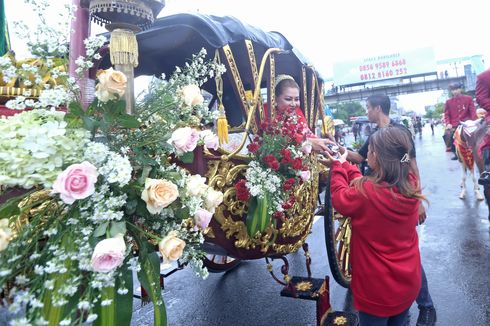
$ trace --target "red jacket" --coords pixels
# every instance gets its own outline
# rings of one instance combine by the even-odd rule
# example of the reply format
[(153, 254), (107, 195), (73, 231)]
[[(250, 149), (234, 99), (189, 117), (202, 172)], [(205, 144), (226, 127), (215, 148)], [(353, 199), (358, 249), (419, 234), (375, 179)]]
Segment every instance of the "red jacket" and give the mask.
[(396, 189), (377, 187), (370, 180), (364, 183), (365, 196), (354, 187), (349, 185), (351, 180), (362, 176), (356, 167), (347, 162), (342, 164), (334, 160), (331, 170), (331, 190), (333, 207), (342, 215), (351, 217), (352, 233), (350, 246), (351, 252), (352, 281), (351, 286), (355, 308), (366, 313), (381, 317), (387, 317), (396, 315), (409, 308), (418, 295), (421, 285), (421, 267), (416, 228), (418, 220), (418, 209), (420, 201), (414, 198), (408, 198), (398, 193)]
[[(479, 106), (487, 111), (487, 113), (490, 113), (490, 69), (482, 73), (477, 76), (476, 87), (476, 99)], [(489, 115), (486, 116), (489, 117)]]
[(477, 118), (475, 106), (474, 106), (472, 97), (465, 95), (459, 95), (451, 98), (446, 101), (444, 110), (445, 122), (447, 124), (451, 124), (453, 128), (458, 126), (460, 122), (468, 120), (476, 120)]

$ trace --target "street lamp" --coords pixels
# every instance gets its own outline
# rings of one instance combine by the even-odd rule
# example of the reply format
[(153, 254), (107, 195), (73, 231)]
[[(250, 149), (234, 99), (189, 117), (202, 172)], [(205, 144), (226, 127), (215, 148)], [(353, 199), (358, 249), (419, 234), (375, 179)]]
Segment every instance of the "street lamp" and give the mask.
[(138, 46), (135, 33), (150, 27), (158, 14), (162, 10), (165, 5), (165, 0), (81, 0), (81, 6), (88, 9), (91, 17), (93, 21), (104, 26), (111, 33), (110, 46), (110, 55), (111, 63), (115, 66), (116, 70), (123, 72), (127, 77), (128, 81), (125, 94), (126, 106), (126, 112), (130, 114), (134, 113), (135, 102), (134, 95), (134, 68), (138, 66)]

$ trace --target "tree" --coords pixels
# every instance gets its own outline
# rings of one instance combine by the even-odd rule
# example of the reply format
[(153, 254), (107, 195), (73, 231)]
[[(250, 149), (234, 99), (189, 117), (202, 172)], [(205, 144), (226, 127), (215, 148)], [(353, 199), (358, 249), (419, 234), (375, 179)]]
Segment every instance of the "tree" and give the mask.
[(434, 108), (427, 109), (424, 117), (430, 119), (439, 119), (441, 118), (444, 111), (444, 103), (437, 103)]
[(340, 119), (349, 124), (349, 118), (353, 116), (361, 116), (366, 114), (364, 107), (358, 102), (347, 102), (343, 103), (337, 103), (330, 105), (333, 115), (335, 119)]

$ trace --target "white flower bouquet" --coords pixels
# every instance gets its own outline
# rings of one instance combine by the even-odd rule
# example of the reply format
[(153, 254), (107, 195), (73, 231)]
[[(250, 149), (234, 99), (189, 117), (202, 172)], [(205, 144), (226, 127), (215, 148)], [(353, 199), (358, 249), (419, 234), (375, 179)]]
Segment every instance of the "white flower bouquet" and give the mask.
[[(3, 190), (18, 187), (30, 189), (27, 193), (10, 199), (0, 205), (0, 296), (14, 315), (21, 316), (11, 322), (32, 325), (68, 325), (90, 323), (109, 325), (130, 325), (133, 297), (133, 272), (137, 272), (138, 278), (154, 305), (156, 325), (166, 325), (166, 314), (160, 286), (160, 264), (178, 261), (180, 265), (189, 265), (202, 277), (208, 276), (202, 261), (204, 254), (201, 247), (208, 225), (217, 207), (223, 201), (223, 194), (208, 186), (205, 179), (178, 166), (179, 159), (186, 161), (192, 160), (192, 152), (199, 144), (214, 149), (217, 145), (216, 135), (203, 127), (215, 118), (208, 109), (199, 87), (209, 78), (224, 71), (221, 65), (204, 61), (205, 51), (200, 51), (186, 67), (180, 68), (167, 80), (155, 78), (143, 100), (138, 102), (136, 115), (126, 115), (123, 99), (126, 77), (121, 73), (110, 68), (99, 72), (95, 99), (85, 111), (77, 100), (77, 91), (72, 80), (61, 90), (70, 96), (45, 96), (54, 100), (38, 101), (33, 106), (24, 96), (13, 100), (17, 108), (31, 107), (35, 108), (0, 121), (0, 185)], [(94, 48), (101, 42), (87, 41), (88, 51), (92, 58), (98, 56)], [(92, 66), (83, 58), (78, 60), (81, 71)], [(52, 110), (56, 105), (66, 105), (67, 113)], [(40, 47), (37, 53), (44, 53), (46, 47)], [(57, 52), (63, 47), (55, 46)]]

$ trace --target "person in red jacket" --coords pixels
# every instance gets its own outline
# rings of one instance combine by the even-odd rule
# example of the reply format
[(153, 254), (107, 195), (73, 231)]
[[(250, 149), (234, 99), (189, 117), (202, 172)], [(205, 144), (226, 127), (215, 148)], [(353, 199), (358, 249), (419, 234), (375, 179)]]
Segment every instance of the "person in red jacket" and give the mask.
[(331, 182), (332, 204), (335, 209), (344, 216), (350, 216), (352, 225), (351, 254), (352, 280), (351, 284), (354, 306), (359, 312), (360, 325), (405, 325), (409, 309), (419, 293), (421, 285), (421, 265), (416, 228), (418, 221), (418, 211), (420, 202), (426, 198), (421, 194), (417, 176), (410, 169), (410, 153), (414, 147), (409, 135), (400, 128), (392, 127), (384, 127), (371, 135), (368, 154), (368, 162), (373, 174), (363, 177), (358, 168), (346, 161), (347, 150), (338, 159), (327, 153), (331, 161)]
[(457, 160), (455, 153), (455, 147), (453, 143), (454, 132), (459, 123), (468, 120), (477, 120), (476, 110), (471, 96), (463, 95), (462, 92), (462, 85), (458, 83), (454, 83), (449, 86), (449, 88), (453, 96), (446, 101), (444, 111), (444, 118), (446, 125), (446, 129), (450, 135), (450, 139), (451, 149), (454, 154), (453, 160)]
[[(476, 87), (475, 94), (476, 92), (476, 99), (479, 106), (487, 112), (485, 117), (485, 121), (488, 126), (490, 119), (490, 98), (490, 69), (485, 71), (477, 76)], [(481, 174), (478, 183), (482, 185), (490, 185), (490, 137), (488, 127), (487, 128), (487, 133), (484, 138), (482, 144), (479, 149), (482, 154), (484, 165), (484, 170)]]

